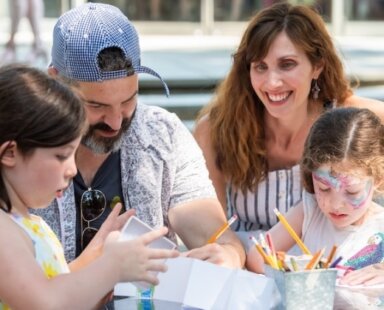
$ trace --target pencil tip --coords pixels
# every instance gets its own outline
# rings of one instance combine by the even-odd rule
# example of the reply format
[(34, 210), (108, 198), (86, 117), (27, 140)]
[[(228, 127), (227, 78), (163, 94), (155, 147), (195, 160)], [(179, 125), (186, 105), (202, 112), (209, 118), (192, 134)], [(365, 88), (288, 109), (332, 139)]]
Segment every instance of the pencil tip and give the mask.
[(253, 236), (249, 236), (249, 239), (253, 241), (254, 243), (258, 243), (256, 238)]

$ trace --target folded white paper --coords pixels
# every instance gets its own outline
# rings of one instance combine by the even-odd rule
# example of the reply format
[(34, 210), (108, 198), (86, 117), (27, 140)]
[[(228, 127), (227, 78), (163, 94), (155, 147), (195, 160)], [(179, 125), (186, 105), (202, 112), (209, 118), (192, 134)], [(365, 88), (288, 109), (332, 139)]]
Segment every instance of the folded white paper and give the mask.
[[(207, 262), (191, 258), (183, 257), (173, 258), (166, 261), (168, 268), (166, 273), (158, 273), (160, 284), (154, 288), (153, 299), (173, 302), (182, 304), (186, 306), (206, 310), (218, 310), (235, 309), (239, 310), (258, 309), (269, 309), (274, 307), (278, 294), (276, 287), (273, 280), (264, 276), (239, 269), (232, 269), (223, 267)], [(138, 237), (143, 234), (153, 229), (133, 215), (127, 222), (122, 231), (121, 240), (130, 240)], [(150, 287), (147, 283), (141, 282), (133, 282), (131, 283), (121, 283), (115, 286), (115, 295), (135, 297), (139, 296), (138, 290), (146, 289)], [(151, 243), (147, 246), (154, 248), (175, 249), (176, 245), (168, 239), (164, 237)]]
[(210, 310), (241, 309), (261, 309), (272, 308), (276, 291), (276, 287), (273, 281), (267, 277), (239, 269), (232, 269), (223, 267), (207, 262), (195, 259), (183, 257), (167, 260), (168, 272), (159, 274), (160, 284), (155, 289), (153, 299), (170, 300), (180, 302), (188, 306), (197, 308)]
[[(120, 232), (122, 233), (119, 240), (123, 241), (130, 240), (134, 239), (144, 234), (153, 230), (150, 226), (145, 223), (135, 216), (131, 216), (126, 223)], [(163, 249), (175, 249), (177, 245), (165, 237), (161, 238), (157, 239), (148, 244), (148, 247), (152, 248)], [(151, 285), (145, 282), (133, 282), (131, 283), (140, 289), (144, 290), (150, 288)], [(124, 291), (124, 288), (119, 288), (119, 284), (117, 284), (117, 288), (115, 285), (115, 290), (119, 291)], [(123, 285), (129, 288), (131, 285)]]
[[(273, 308), (278, 300), (278, 293), (273, 280), (264, 276), (239, 269), (231, 269), (223, 267), (207, 262), (195, 259), (183, 257), (179, 257), (174, 259), (168, 259), (166, 263), (168, 267), (167, 272), (158, 274), (160, 284), (154, 288), (153, 300), (162, 300), (180, 303), (187, 306), (205, 310), (218, 310), (235, 309), (239, 310), (258, 309), (269, 309)], [(124, 291), (114, 292), (126, 296), (137, 296), (137, 294), (132, 292), (131, 288), (126, 287)]]

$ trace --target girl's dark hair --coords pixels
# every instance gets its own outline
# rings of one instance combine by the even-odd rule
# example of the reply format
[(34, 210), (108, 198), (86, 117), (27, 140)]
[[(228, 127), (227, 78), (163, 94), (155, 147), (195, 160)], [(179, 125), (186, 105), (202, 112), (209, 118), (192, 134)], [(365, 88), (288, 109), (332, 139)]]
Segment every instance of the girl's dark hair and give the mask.
[[(15, 141), (20, 152), (26, 156), (31, 154), (35, 148), (48, 148), (62, 146), (76, 139), (83, 133), (86, 118), (84, 109), (81, 101), (71, 89), (38, 69), (22, 65), (8, 65), (0, 68), (0, 145), (9, 141)], [(0, 178), (0, 207), (7, 212), (11, 212), (11, 204), (2, 178)]]
[[(319, 168), (322, 164), (329, 164), (334, 168), (341, 163), (348, 162), (348, 167), (355, 168), (361, 168), (365, 170), (369, 176), (374, 178), (375, 183), (379, 183), (384, 173), (384, 126), (378, 116), (368, 109), (348, 108), (336, 108), (322, 115), (313, 125), (307, 138), (301, 163), (301, 169), (303, 184), (304, 188), (310, 193), (314, 193), (312, 177), (312, 172)], [(377, 192), (382, 192), (384, 189), (384, 182), (378, 185)]]

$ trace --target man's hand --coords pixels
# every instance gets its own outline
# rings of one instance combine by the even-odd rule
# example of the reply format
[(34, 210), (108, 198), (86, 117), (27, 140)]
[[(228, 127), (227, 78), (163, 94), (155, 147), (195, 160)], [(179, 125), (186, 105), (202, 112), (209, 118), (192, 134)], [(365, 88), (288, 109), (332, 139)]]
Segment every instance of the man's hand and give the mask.
[(205, 260), (223, 266), (234, 268), (243, 268), (245, 261), (245, 251), (240, 241), (234, 232), (229, 228), (213, 243), (208, 244), (208, 240), (215, 234), (215, 232), (227, 222), (225, 215), (221, 206), (217, 199), (201, 199), (193, 201), (171, 208), (169, 212), (169, 217), (170, 225), (186, 246), (191, 251), (185, 252), (184, 256)]
[(194, 258), (206, 261), (222, 266), (232, 268), (241, 266), (238, 256), (238, 251), (235, 247), (230, 244), (211, 243), (203, 246), (199, 248), (196, 248), (181, 254), (182, 256)]

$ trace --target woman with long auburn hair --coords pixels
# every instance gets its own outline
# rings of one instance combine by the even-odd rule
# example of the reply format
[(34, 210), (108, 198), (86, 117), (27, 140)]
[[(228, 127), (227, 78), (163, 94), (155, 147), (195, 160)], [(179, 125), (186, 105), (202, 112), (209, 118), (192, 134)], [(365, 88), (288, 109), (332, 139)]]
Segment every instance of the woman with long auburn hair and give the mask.
[(260, 230), (266, 231), (278, 221), (272, 209), (276, 208), (284, 213), (301, 201), (302, 197), (299, 162), (302, 155), (305, 140), (312, 125), (324, 111), (336, 106), (364, 107), (372, 110), (384, 121), (384, 104), (375, 100), (355, 96), (351, 87), (332, 39), (321, 16), (310, 7), (302, 5), (295, 6), (288, 3), (278, 3), (259, 12), (252, 18), (233, 57), (233, 64), (227, 76), (218, 87), (212, 101), (200, 112), (194, 134), (205, 156), (210, 175), (221, 203), (229, 215), (237, 214), (239, 219), (233, 227), (246, 245), (250, 233)]

